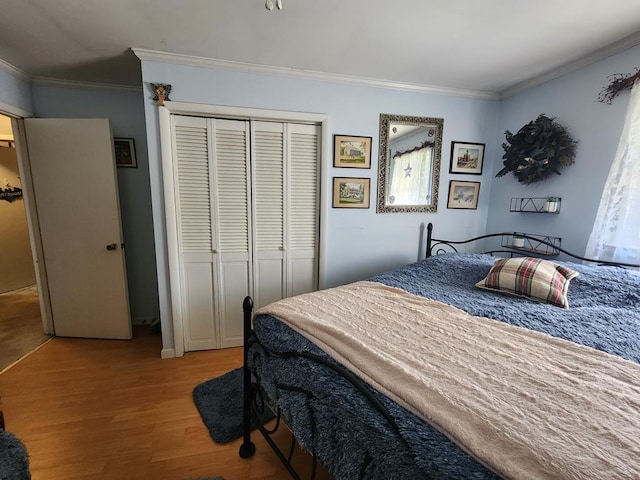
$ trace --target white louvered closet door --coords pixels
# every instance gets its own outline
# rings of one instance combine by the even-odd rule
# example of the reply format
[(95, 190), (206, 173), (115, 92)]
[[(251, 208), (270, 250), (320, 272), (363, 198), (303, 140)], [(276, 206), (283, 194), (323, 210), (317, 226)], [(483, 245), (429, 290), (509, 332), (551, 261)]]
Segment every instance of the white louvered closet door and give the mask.
[(230, 347), (242, 345), (242, 301), (246, 295), (253, 295), (255, 305), (259, 307), (288, 296), (315, 290), (318, 284), (318, 198), (320, 126), (283, 123), (173, 116), (174, 146), (174, 181), (178, 235), (180, 302), (185, 351)]
[(210, 119), (210, 127), (214, 174), (214, 233), (217, 270), (216, 288), (220, 338), (219, 347), (223, 348), (243, 345), (242, 302), (245, 296), (249, 295), (252, 276), (250, 254), (251, 250), (250, 211), (251, 197), (248, 160), (249, 156), (249, 121)]
[(211, 158), (207, 120), (203, 118), (172, 116), (174, 136), (174, 182), (178, 231), (178, 247), (179, 253), (181, 296), (181, 311), (184, 330), (185, 351), (219, 348), (219, 339), (215, 309), (214, 284), (215, 268), (213, 252), (212, 217), (212, 191)]
[(319, 223), (318, 195), (320, 126), (267, 122), (252, 122), (252, 150), (251, 154), (254, 200), (253, 214), (254, 232), (254, 302), (258, 308), (286, 297), (317, 290), (318, 268), (317, 242)]
[(249, 294), (250, 277), (249, 260), (249, 228), (248, 149), (249, 143), (248, 122), (174, 116), (176, 179), (175, 183), (177, 207), (180, 264), (181, 306), (185, 351), (189, 351), (238, 346), (242, 344), (242, 299)]
[(287, 124), (286, 144), (288, 145), (286, 185), (287, 196), (286, 221), (286, 297), (318, 290), (318, 272), (319, 206), (320, 170), (319, 170), (321, 127), (316, 125)]
[(286, 296), (284, 243), (285, 171), (285, 152), (284, 137), (285, 125), (281, 123), (253, 121), (251, 125), (252, 137), (252, 163), (253, 193), (254, 254), (253, 258), (255, 275), (253, 296), (255, 307), (259, 308)]

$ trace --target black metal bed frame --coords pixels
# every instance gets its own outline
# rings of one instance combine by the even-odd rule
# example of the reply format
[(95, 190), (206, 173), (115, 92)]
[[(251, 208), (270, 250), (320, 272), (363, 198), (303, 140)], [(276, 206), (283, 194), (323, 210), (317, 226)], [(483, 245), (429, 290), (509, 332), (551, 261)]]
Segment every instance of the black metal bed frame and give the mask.
[[(255, 444), (251, 441), (252, 421), (277, 456), (282, 462), (294, 480), (302, 479), (291, 463), (296, 440), (294, 434), (288, 454), (282, 451), (272, 438), (283, 422), (282, 413), (278, 407), (273, 413), (276, 419), (274, 427), (270, 429), (266, 428), (259, 419), (259, 414), (269, 407), (264, 400), (265, 394), (261, 388), (258, 381), (254, 381), (252, 373), (248, 365), (249, 350), (253, 345), (258, 344), (271, 355), (287, 358), (304, 358), (319, 363), (332, 370), (350, 383), (386, 421), (388, 425), (402, 442), (406, 443), (394, 419), (386, 408), (372, 393), (368, 385), (343, 366), (326, 358), (306, 352), (287, 351), (283, 352), (275, 352), (260, 343), (252, 327), (253, 311), (253, 299), (248, 295), (243, 302), (244, 343), (243, 374), (243, 441), (239, 450), (240, 458), (249, 458), (255, 454)], [(426, 244), (426, 257), (449, 252), (458, 252), (456, 246), (481, 240), (512, 235), (512, 233), (504, 233), (488, 234), (461, 241), (452, 241), (432, 238), (433, 224), (429, 223), (426, 227), (427, 231)], [(625, 263), (594, 260), (579, 256), (548, 242), (535, 237), (520, 235), (526, 238), (539, 242), (553, 248), (566, 255), (578, 260), (597, 263), (601, 265), (640, 268), (640, 265)], [(514, 255), (527, 255), (528, 252), (516, 249), (503, 248), (483, 252), (491, 255), (499, 253)], [(360, 480), (366, 474), (367, 468), (374, 459), (367, 454), (360, 468)], [(315, 479), (318, 461), (315, 452), (311, 451), (313, 458), (312, 463), (311, 480)], [(313, 393), (299, 389), (292, 389), (312, 396)], [(280, 388), (288, 389), (285, 385), (279, 385)]]
[[(433, 223), (427, 224), (426, 253), (427, 258), (435, 254), (447, 253), (449, 251), (458, 252), (456, 245), (460, 245), (491, 238), (501, 238), (514, 235), (514, 232), (505, 232), (481, 235), (470, 239), (459, 241), (455, 241), (436, 239), (432, 237)], [(559, 246), (537, 237), (519, 233), (518, 236), (546, 246), (579, 261), (594, 263), (603, 266), (612, 266), (632, 268), (640, 268), (640, 265), (629, 263), (608, 261), (586, 258), (567, 251)], [(500, 253), (524, 256), (535, 254), (535, 252), (514, 248), (505, 248), (489, 250), (484, 252), (491, 255)]]
[[(285, 351), (276, 352), (268, 348), (259, 342), (252, 327), (253, 309), (253, 299), (248, 295), (243, 302), (244, 352), (243, 379), (243, 442), (240, 447), (239, 454), (241, 458), (250, 458), (255, 452), (255, 444), (251, 441), (252, 421), (258, 430), (294, 479), (301, 480), (300, 476), (291, 463), (296, 440), (294, 435), (287, 455), (282, 451), (271, 437), (276, 433), (283, 422), (282, 413), (278, 407), (274, 412), (275, 416), (275, 424), (273, 428), (269, 429), (264, 426), (258, 417), (265, 408), (270, 408), (264, 401), (264, 394), (258, 382), (253, 380), (253, 376), (248, 365), (248, 358), (249, 350), (253, 345), (258, 344), (271, 355), (286, 358), (302, 358), (316, 362), (332, 370), (350, 383), (383, 418), (401, 441), (406, 444), (394, 419), (386, 408), (372, 393), (370, 387), (350, 371), (338, 363), (323, 357), (307, 352)], [(368, 454), (361, 465), (359, 479), (363, 478), (369, 466), (373, 460)], [(312, 450), (312, 469), (310, 479), (316, 478), (318, 459)], [(278, 385), (280, 389), (291, 390), (313, 396), (311, 392), (297, 388)]]

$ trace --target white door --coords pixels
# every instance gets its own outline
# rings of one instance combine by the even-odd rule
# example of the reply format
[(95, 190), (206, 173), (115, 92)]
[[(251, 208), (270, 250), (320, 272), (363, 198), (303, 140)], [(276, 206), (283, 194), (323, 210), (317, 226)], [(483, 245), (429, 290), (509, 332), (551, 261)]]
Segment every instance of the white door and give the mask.
[(179, 300), (181, 309), (173, 314), (182, 316), (184, 328), (184, 349), (188, 351), (222, 348), (242, 345), (242, 299), (249, 294), (250, 277), (249, 240), (250, 236), (248, 213), (249, 195), (247, 166), (249, 150), (248, 121), (209, 119), (198, 117), (176, 116), (172, 119), (173, 125), (175, 160), (172, 175), (175, 181), (178, 243), (181, 281), (178, 287), (183, 294)]
[(251, 202), (250, 182), (248, 169), (249, 153), (249, 122), (237, 120), (209, 119), (212, 142), (213, 201), (214, 237), (214, 255), (217, 273), (214, 297), (217, 293), (217, 305), (219, 332), (219, 348), (241, 346), (243, 342), (242, 301), (237, 301), (250, 294), (251, 274), (250, 242), (251, 231), (249, 206)]
[(286, 189), (288, 196), (286, 215), (286, 256), (287, 282), (286, 297), (318, 290), (318, 274), (319, 204), (320, 152), (321, 128), (316, 125), (289, 124), (287, 131), (288, 156), (287, 171), (288, 184)]
[(254, 243), (253, 263), (255, 272), (253, 290), (254, 305), (257, 309), (282, 298), (318, 290), (318, 251), (317, 244), (319, 225), (319, 183), (320, 127), (316, 125), (252, 121), (251, 159), (252, 171)]
[(173, 159), (165, 167), (168, 231), (175, 231), (176, 249), (169, 249), (174, 300), (174, 318), (179, 318), (185, 351), (242, 346), (242, 298), (253, 295), (255, 307), (259, 307), (288, 296), (317, 289), (318, 194), (320, 126), (274, 122), (221, 119), (173, 115), (171, 119)]
[(132, 337), (113, 146), (113, 142), (109, 119), (25, 119), (25, 132), (36, 207), (38, 218), (54, 327), (56, 336), (122, 339), (128, 339)]
[(211, 158), (206, 119), (182, 116), (173, 116), (173, 147), (175, 154), (171, 172), (165, 172), (166, 180), (171, 177), (176, 193), (175, 204), (177, 217), (180, 264), (180, 273), (172, 273), (172, 290), (178, 290), (183, 294), (174, 299), (174, 315), (180, 315), (184, 323), (184, 351), (213, 349), (218, 347), (219, 339), (214, 291), (215, 275), (211, 202), (212, 195)]
[(270, 303), (286, 297), (285, 242), (284, 210), (285, 206), (285, 187), (287, 180), (285, 176), (285, 158), (287, 153), (284, 138), (286, 124), (273, 122), (252, 121), (251, 125), (252, 141), (251, 163), (253, 183), (252, 187), (254, 192), (252, 210), (253, 215), (254, 249), (253, 263), (255, 272), (253, 290), (254, 309), (260, 308)]

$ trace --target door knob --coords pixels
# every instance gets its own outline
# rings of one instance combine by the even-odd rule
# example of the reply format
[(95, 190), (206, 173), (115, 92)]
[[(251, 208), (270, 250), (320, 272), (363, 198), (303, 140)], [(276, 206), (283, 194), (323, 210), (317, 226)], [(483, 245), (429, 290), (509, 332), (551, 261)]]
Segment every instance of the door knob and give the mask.
[(111, 243), (106, 246), (106, 249), (109, 251), (116, 250), (117, 248), (117, 243)]

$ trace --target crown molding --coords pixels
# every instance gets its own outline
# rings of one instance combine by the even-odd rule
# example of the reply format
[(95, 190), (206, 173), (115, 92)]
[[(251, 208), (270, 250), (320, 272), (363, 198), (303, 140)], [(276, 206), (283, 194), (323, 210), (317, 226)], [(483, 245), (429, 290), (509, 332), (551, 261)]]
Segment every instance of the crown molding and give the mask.
[(112, 84), (92, 82), (69, 80), (40, 76), (32, 76), (20, 69), (1, 59), (0, 60), (0, 70), (3, 70), (21, 79), (33, 84), (42, 85), (67, 86), (77, 88), (96, 88), (116, 90), (127, 91), (142, 91), (142, 85), (136, 86), (130, 85)]
[(92, 82), (68, 80), (46, 77), (34, 76), (31, 80), (33, 85), (54, 86), (58, 86), (78, 88), (97, 89), (102, 89), (139, 92), (142, 91), (142, 85), (138, 86), (112, 84)]
[(12, 117), (21, 117), (26, 118), (33, 117), (34, 113), (6, 103), (0, 101), (0, 114), (6, 115)]
[(31, 78), (27, 73), (20, 69), (1, 59), (0, 60), (0, 69), (10, 73), (10, 74), (28, 82), (31, 82)]
[(271, 75), (302, 79), (369, 87), (392, 89), (442, 95), (495, 100), (499, 100), (499, 95), (493, 92), (459, 89), (420, 84), (407, 83), (388, 80), (384, 80), (307, 70), (271, 66), (203, 57), (170, 53), (133, 47), (132, 50), (140, 60), (208, 68), (213, 68), (238, 72)]
[(622, 39), (612, 43), (590, 54), (546, 72), (537, 76), (509, 87), (500, 93), (499, 99), (504, 99), (526, 90), (543, 84), (547, 82), (573, 72), (590, 65), (640, 44), (640, 32), (637, 32)]

